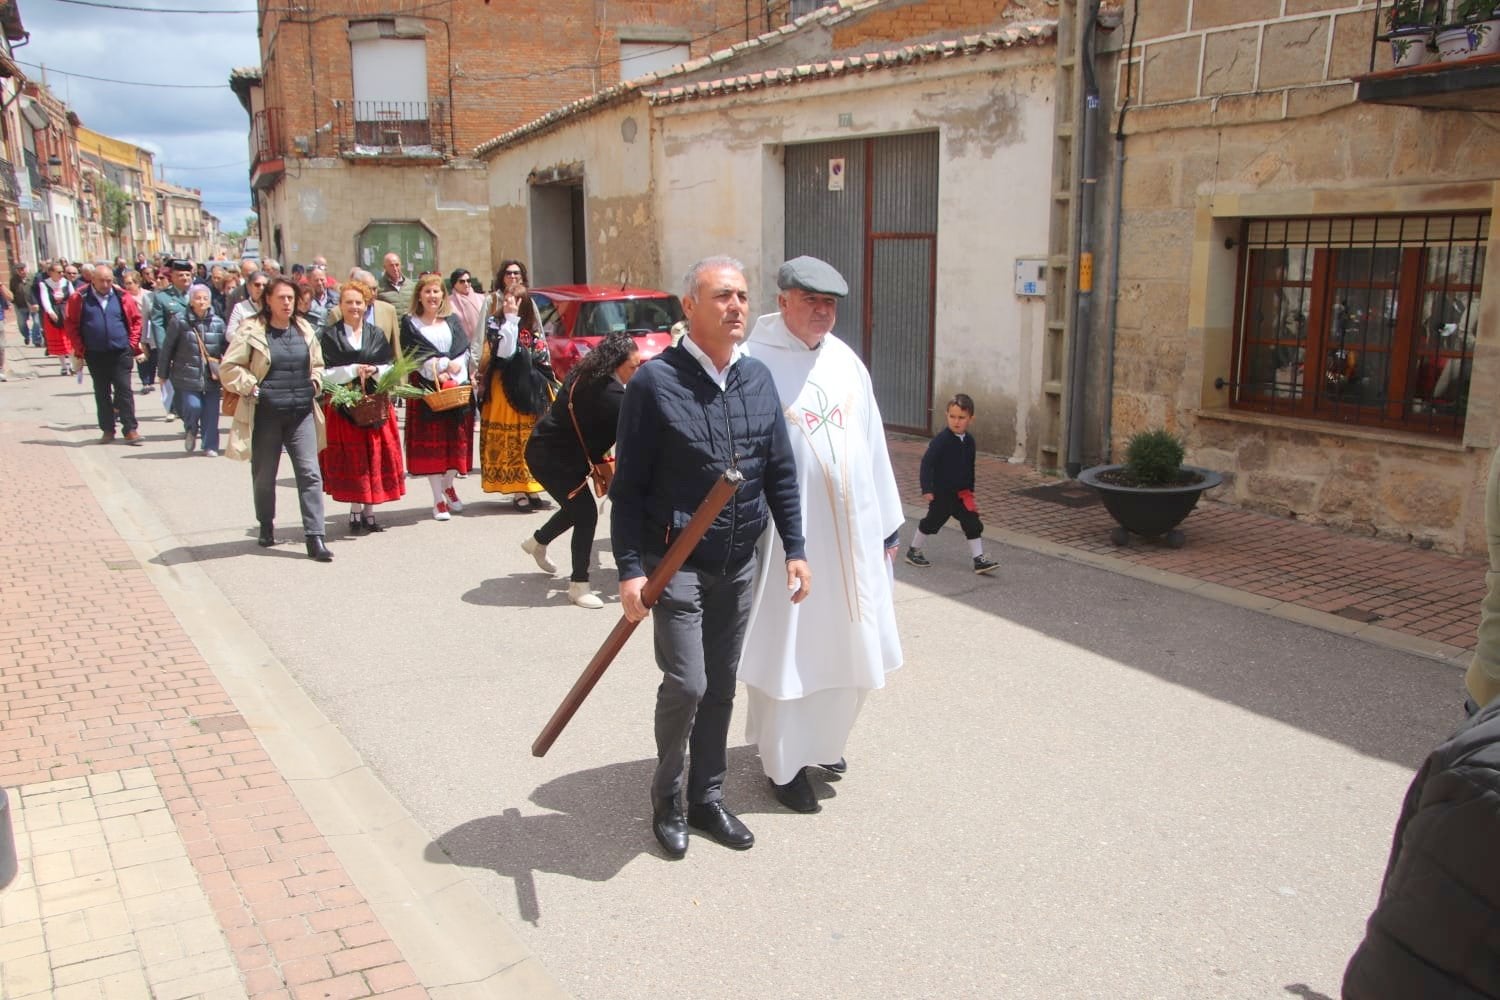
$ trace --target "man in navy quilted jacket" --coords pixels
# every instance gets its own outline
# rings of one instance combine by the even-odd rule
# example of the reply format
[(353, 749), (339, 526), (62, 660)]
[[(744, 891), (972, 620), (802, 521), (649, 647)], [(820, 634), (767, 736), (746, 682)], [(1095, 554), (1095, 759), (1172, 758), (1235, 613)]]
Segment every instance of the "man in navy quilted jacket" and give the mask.
[[(679, 859), (687, 851), (689, 826), (740, 851), (753, 846), (754, 836), (722, 802), (738, 662), (752, 602), (757, 541), (772, 519), (786, 554), (787, 588), (794, 603), (808, 594), (812, 577), (805, 557), (795, 463), (777, 390), (768, 367), (743, 352), (749, 308), (743, 265), (729, 257), (709, 257), (695, 264), (686, 277), (683, 305), (689, 329), (682, 341), (639, 369), (627, 386), (620, 416), (616, 473), (610, 489), (612, 546), (620, 576), (620, 598), (624, 614), (634, 622), (648, 617), (641, 595), (647, 578), (726, 468), (736, 468), (745, 479), (665, 589), (653, 610), (656, 656), (664, 677), (658, 689), (654, 723), (659, 760), (651, 790), (654, 834), (668, 856)], [(689, 753), (686, 815), (682, 807), (682, 771)]]

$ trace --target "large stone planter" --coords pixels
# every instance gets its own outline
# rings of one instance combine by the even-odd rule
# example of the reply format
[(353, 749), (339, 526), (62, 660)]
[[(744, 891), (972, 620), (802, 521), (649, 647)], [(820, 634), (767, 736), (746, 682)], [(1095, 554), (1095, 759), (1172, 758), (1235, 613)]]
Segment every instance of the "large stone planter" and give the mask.
[(1105, 508), (1117, 522), (1118, 527), (1111, 532), (1111, 541), (1118, 546), (1127, 545), (1132, 534), (1149, 539), (1161, 539), (1168, 547), (1181, 548), (1187, 537), (1177, 527), (1194, 508), (1203, 492), (1222, 484), (1222, 475), (1212, 470), (1183, 465), (1181, 470), (1193, 481), (1165, 487), (1132, 487), (1109, 482), (1100, 475), (1123, 470), (1122, 465), (1106, 465), (1084, 469), (1078, 479), (1097, 491)]

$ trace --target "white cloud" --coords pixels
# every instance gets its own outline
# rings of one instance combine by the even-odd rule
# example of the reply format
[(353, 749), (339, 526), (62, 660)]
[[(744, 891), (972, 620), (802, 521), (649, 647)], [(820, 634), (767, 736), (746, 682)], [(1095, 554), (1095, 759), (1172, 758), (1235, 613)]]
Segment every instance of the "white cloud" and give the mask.
[[(155, 152), (159, 175), (175, 184), (200, 189), (206, 207), (229, 229), (239, 229), (251, 208), (248, 181), (248, 117), (226, 83), (233, 67), (260, 65), (255, 14), (173, 14), (85, 7), (48, 0), (22, 0), (20, 13), (31, 40), (13, 53), (30, 79), (46, 79), (53, 93), (66, 102), (88, 128), (141, 145)], [(255, 0), (116, 0), (132, 6), (248, 10)], [(209, 89), (170, 89), (99, 82), (64, 73), (150, 83), (212, 85)]]

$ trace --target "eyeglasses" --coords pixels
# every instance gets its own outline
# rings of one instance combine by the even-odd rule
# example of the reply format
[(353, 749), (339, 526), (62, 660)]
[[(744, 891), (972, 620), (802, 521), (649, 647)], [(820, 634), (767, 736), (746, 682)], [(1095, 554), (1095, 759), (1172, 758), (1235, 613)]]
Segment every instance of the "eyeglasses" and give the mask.
[(503, 272), (503, 276), (509, 277), (513, 276), (518, 277), (522, 275), (521, 271), (517, 269), (511, 269)]
[(470, 283), (471, 279), (467, 276), (456, 278), (454, 284), (465, 283)]

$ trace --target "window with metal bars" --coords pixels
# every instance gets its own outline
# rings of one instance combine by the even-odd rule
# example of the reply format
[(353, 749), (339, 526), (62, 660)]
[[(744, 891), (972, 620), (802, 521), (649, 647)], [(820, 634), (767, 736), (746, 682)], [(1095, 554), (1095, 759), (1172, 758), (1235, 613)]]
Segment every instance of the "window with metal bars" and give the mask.
[(1237, 408), (1449, 436), (1461, 436), (1466, 412), (1490, 218), (1486, 213), (1436, 216), (1377, 216), (1246, 220), (1242, 228), (1232, 405)]

